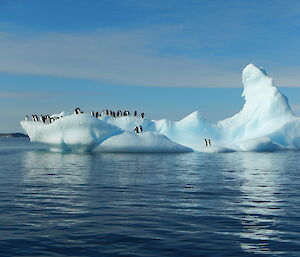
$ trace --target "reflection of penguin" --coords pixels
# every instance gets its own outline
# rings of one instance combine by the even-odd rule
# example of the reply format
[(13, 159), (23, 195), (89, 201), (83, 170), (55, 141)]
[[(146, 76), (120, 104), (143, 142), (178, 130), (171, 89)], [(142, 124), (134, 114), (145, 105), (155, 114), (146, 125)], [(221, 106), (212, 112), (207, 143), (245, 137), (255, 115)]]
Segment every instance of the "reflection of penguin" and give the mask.
[(144, 113), (141, 113), (141, 117), (144, 118)]
[(208, 144), (207, 139), (204, 139), (206, 147), (207, 145), (208, 147)]

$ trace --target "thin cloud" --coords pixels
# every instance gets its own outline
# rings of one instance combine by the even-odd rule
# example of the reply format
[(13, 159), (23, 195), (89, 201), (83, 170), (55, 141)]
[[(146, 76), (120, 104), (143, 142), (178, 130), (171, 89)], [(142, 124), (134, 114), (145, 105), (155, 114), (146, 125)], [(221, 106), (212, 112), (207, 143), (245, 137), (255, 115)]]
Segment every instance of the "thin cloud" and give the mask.
[(73, 96), (92, 95), (103, 95), (103, 93), (93, 92), (51, 92), (45, 93), (25, 92), (0, 92), (0, 98), (5, 99), (28, 99), (47, 98), (63, 96)]
[[(0, 72), (16, 74), (26, 74), (95, 80), (108, 84), (139, 86), (210, 87), (241, 87), (241, 72), (244, 65), (253, 62), (260, 66), (264, 66), (274, 76), (276, 85), (285, 86), (299, 86), (300, 78), (298, 74), (299, 67), (281, 66), (279, 70), (274, 64), (266, 62), (259, 58), (245, 61), (241, 58), (218, 57), (205, 54), (199, 58), (199, 53), (208, 47), (204, 41), (201, 45), (196, 47), (196, 43), (190, 39), (179, 38), (175, 36), (177, 30), (178, 34), (183, 28), (174, 26), (164, 27), (155, 26), (149, 29), (129, 30), (114, 30), (104, 29), (77, 34), (63, 33), (22, 34), (0, 33), (0, 47), (1, 51)], [(198, 51), (198, 57), (184, 56), (181, 51), (168, 54), (168, 50), (162, 52), (156, 41), (160, 36), (167, 38), (174, 49), (186, 43), (192, 49)], [(168, 45), (165, 41), (163, 49)]]
[(201, 87), (238, 86), (240, 83), (240, 78), (239, 71), (234, 73), (226, 70), (225, 66), (210, 65), (208, 61), (190, 58), (182, 56), (161, 56), (151, 48), (153, 31), (142, 30), (128, 31), (114, 31), (103, 30), (77, 35), (72, 34), (50, 33), (26, 37), (4, 33), (0, 34), (0, 49), (2, 49), (0, 64), (0, 72), (42, 75), (98, 80), (110, 84), (144, 86), (180, 86)]

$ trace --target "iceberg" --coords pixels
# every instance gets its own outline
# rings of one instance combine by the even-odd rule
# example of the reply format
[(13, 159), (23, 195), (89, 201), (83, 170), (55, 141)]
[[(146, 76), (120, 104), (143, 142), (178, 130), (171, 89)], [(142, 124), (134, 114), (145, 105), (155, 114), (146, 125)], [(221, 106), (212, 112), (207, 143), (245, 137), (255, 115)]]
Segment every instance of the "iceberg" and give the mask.
[[(188, 152), (192, 151), (211, 152), (256, 151), (300, 150), (300, 119), (293, 114), (287, 99), (274, 84), (273, 79), (269, 77), (264, 69), (249, 63), (244, 69), (242, 75), (242, 80), (244, 87), (242, 96), (246, 100), (240, 112), (229, 118), (217, 122), (213, 122), (203, 117), (198, 110), (178, 121), (171, 121), (166, 119), (158, 120), (152, 120), (131, 115), (118, 117), (107, 115), (96, 117), (86, 114), (72, 114), (64, 112), (50, 116), (57, 118), (53, 123), (47, 124), (40, 121), (21, 121), (21, 125), (27, 133), (31, 141), (45, 143), (53, 150), (62, 151), (72, 151), (83, 152), (88, 151), (111, 152)], [(134, 128), (140, 126), (144, 129), (142, 133), (133, 133)]]

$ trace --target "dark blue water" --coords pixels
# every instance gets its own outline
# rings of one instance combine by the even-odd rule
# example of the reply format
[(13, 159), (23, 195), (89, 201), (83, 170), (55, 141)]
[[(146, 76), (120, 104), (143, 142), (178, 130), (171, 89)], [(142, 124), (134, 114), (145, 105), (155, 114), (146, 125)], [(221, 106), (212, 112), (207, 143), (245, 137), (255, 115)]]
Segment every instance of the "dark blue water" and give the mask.
[(29, 143), (26, 139), (0, 139), (0, 256), (232, 256), (300, 256), (300, 152), (202, 154), (200, 153), (172, 154), (64, 154), (47, 152), (43, 147)]

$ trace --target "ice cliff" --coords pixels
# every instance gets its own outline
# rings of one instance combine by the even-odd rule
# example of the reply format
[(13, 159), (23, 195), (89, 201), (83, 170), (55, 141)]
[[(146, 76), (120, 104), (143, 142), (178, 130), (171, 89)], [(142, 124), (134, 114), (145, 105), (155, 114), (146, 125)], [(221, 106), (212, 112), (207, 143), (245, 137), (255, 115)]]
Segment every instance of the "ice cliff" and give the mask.
[[(200, 113), (196, 111), (179, 121), (161, 120), (150, 120), (146, 118), (131, 116), (114, 117), (106, 115), (96, 118), (87, 114), (73, 114), (53, 115), (64, 117), (50, 124), (33, 121), (21, 121), (22, 126), (29, 136), (31, 141), (46, 143), (53, 149), (67, 151), (85, 151), (120, 152), (188, 152), (193, 150), (197, 151), (212, 152), (239, 151), (269, 151), (289, 149), (300, 150), (300, 118), (294, 116), (289, 105), (287, 98), (274, 86), (273, 79), (269, 77), (263, 69), (249, 63), (243, 70), (242, 79), (244, 86), (243, 95), (245, 103), (241, 111), (232, 117), (216, 122), (212, 122), (202, 117)], [(142, 126), (144, 132), (137, 134), (133, 133), (134, 126)], [(210, 139), (212, 144), (208, 147), (204, 143), (204, 139)]]

